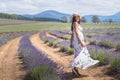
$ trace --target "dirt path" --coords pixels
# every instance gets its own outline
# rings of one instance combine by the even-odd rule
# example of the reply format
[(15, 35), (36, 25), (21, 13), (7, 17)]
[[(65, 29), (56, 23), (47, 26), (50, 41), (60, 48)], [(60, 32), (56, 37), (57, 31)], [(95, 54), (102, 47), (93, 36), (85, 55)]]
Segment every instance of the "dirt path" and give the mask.
[[(50, 58), (54, 61), (61, 65), (62, 67), (63, 65), (64, 70), (69, 74), (71, 74), (71, 68), (69, 66), (70, 62), (73, 60), (73, 55), (69, 56), (62, 56), (60, 55), (64, 53), (58, 52), (59, 48), (52, 48), (50, 47), (42, 41), (39, 37), (39, 32), (38, 34), (34, 34), (33, 37), (32, 35), (30, 39), (33, 45), (34, 46), (39, 50), (41, 50), (45, 52), (48, 56)], [(107, 75), (105, 75), (106, 69), (107, 71), (108, 66), (98, 66), (100, 67), (95, 66), (95, 67), (90, 68), (86, 70), (79, 70), (82, 75), (80, 78), (70, 76), (70, 80), (115, 80), (114, 78)]]
[(46, 32), (46, 36), (52, 37), (56, 39), (59, 39), (60, 41), (64, 41), (64, 39), (62, 39), (53, 35), (48, 32)]
[(21, 70), (21, 66), (22, 68), (21, 63), (22, 63), (18, 57), (18, 53), (17, 55), (18, 52), (17, 52), (20, 39), (22, 38), (20, 37), (18, 38), (16, 38), (7, 42), (7, 43), (0, 48), (0, 80), (22, 80), (22, 76), (26, 73), (25, 72)]

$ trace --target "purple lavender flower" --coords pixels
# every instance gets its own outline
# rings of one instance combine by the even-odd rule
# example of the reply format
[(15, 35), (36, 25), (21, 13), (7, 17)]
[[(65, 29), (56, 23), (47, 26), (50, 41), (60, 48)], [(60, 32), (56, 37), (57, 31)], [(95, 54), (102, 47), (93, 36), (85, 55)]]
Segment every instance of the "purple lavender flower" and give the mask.
[(34, 48), (29, 39), (29, 35), (24, 36), (22, 39), (21, 38), (19, 49), (19, 53), (23, 58), (24, 62), (29, 70), (30, 69), (31, 69), (41, 65), (48, 65), (49, 67), (56, 68), (58, 67), (57, 63), (54, 62), (48, 58), (47, 59), (47, 55), (45, 55), (42, 51), (38, 51), (35, 47)]

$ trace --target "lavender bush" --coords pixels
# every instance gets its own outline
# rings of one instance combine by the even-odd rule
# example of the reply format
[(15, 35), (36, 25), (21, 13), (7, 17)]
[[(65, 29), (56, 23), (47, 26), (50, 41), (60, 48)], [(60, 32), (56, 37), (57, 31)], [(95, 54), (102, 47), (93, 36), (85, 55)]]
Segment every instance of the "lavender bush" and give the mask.
[(26, 35), (21, 39), (19, 48), (18, 52), (19, 50), (19, 55), (23, 57), (23, 60), (25, 64), (27, 69), (28, 69), (28, 77), (27, 75), (26, 80), (49, 80), (47, 79), (52, 80), (60, 80), (60, 77), (59, 79), (58, 74), (56, 74), (57, 72), (56, 71), (59, 67), (57, 63), (54, 62), (48, 58), (47, 59), (47, 55), (45, 55), (42, 51), (38, 51), (35, 47), (34, 48), (29, 39), (29, 37), (30, 35)]
[(100, 65), (108, 64), (108, 58), (109, 54), (105, 51), (101, 49), (102, 50), (98, 49), (91, 49), (93, 50), (89, 50), (91, 51), (89, 52), (92, 58), (100, 61), (99, 64)]
[[(42, 51), (39, 51), (35, 48), (34, 48), (29, 39), (29, 37), (30, 36), (26, 35), (21, 39), (20, 43), (19, 52), (22, 57), (26, 59), (24, 60), (25, 64), (27, 64), (29, 70), (30, 69), (36, 67), (40, 65), (49, 65), (54, 68), (58, 66), (57, 64), (52, 61), (48, 58), (47, 57)], [(31, 65), (31, 58), (33, 62), (32, 63)]]
[(118, 73), (120, 73), (120, 57), (119, 59), (120, 55), (119, 56), (115, 56), (115, 55), (111, 57), (110, 62), (109, 61), (111, 71)]

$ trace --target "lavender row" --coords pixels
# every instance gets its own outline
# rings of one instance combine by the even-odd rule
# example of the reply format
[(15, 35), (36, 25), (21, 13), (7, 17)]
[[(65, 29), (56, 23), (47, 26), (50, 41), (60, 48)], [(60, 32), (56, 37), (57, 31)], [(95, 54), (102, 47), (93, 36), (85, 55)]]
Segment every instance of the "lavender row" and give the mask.
[(29, 35), (25, 35), (21, 40), (20, 43), (19, 50), (18, 50), (21, 57), (22, 55), (24, 62), (26, 65), (28, 69), (30, 69), (34, 68), (38, 66), (45, 65), (47, 65), (53, 68), (57, 68), (58, 67), (57, 63), (54, 62), (48, 58), (47, 59), (47, 55), (45, 55), (42, 51), (38, 51), (31, 43), (29, 39)]
[(46, 40), (48, 40), (48, 42), (53, 42), (59, 39), (54, 39), (56, 38), (46, 36), (46, 35), (45, 31), (41, 31), (39, 36), (40, 36), (41, 39), (45, 41)]
[(70, 35), (68, 31), (66, 30), (62, 31), (49, 31), (49, 33), (53, 35), (66, 40), (70, 39)]
[(114, 34), (119, 33), (120, 33), (120, 28), (110, 28), (106, 29), (108, 28), (104, 29), (99, 29), (101, 28), (97, 29), (84, 29), (84, 33), (92, 33), (103, 34), (116, 33)]
[(60, 66), (56, 63), (47, 57), (47, 55), (45, 55), (45, 53), (36, 49), (32, 44), (29, 39), (29, 36), (31, 35), (25, 35), (20, 41), (20, 45), (18, 51), (19, 51), (19, 55), (23, 57), (23, 59), (22, 57), (24, 64), (25, 62), (26, 68), (27, 69), (29, 70), (28, 75), (25, 80), (49, 80), (47, 79), (52, 80), (60, 80), (60, 77), (59, 77), (57, 72), (56, 71), (58, 68), (61, 72), (59, 74), (63, 74), (61, 73), (63, 71), (59, 69)]
[[(40, 32), (40, 39), (41, 37), (44, 42), (48, 42), (50, 44), (48, 44), (51, 48), (51, 46), (55, 47), (59, 47), (61, 52), (69, 52), (69, 48), (71, 50), (69, 46), (70, 46), (70, 41), (68, 40), (61, 41), (58, 39), (54, 39), (56, 38), (46, 36), (45, 31), (41, 31), (43, 32)], [(73, 49), (72, 51), (69, 53), (73, 53)]]
[(29, 32), (14, 32), (16, 33), (12, 33), (0, 34), (0, 46), (1, 46), (7, 42), (8, 41), (12, 39), (25, 34)]

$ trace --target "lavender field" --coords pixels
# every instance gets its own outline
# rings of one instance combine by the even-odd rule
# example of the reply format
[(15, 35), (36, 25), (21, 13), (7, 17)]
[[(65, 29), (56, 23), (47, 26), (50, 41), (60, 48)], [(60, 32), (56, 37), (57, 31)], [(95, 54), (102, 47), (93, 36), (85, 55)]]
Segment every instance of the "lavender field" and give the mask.
[[(35, 30), (31, 31), (31, 30), (26, 31), (10, 32), (1, 32), (0, 35), (0, 47), (4, 46), (8, 42), (15, 39), (16, 38), (21, 37), (18, 47), (19, 47), (17, 51), (19, 56), (23, 63), (25, 71), (28, 73), (25, 75), (23, 80), (64, 80), (74, 80), (72, 75), (72, 73), (68, 74), (67, 71), (66, 71), (60, 68), (65, 68), (55, 61), (49, 58), (49, 55), (46, 54), (45, 51), (36, 49), (35, 45), (34, 47), (30, 40), (30, 37), (37, 33), (39, 33), (39, 39), (42, 39), (43, 42), (44, 40), (44, 45), (46, 45), (49, 47), (46, 50), (50, 48), (54, 50), (55, 49), (59, 49), (59, 51), (52, 54), (59, 53), (60, 53), (64, 54), (70, 58), (73, 56), (73, 48), (70, 48), (70, 42), (71, 32), (69, 28), (68, 30), (68, 24), (66, 25), (63, 24), (63, 26), (67, 26), (65, 30), (62, 30), (56, 27), (54, 27), (54, 29), (49, 30), (49, 29), (37, 31)], [(99, 24), (95, 24), (97, 25), (97, 27), (95, 27), (89, 28), (85, 27), (83, 32), (86, 40), (90, 41), (90, 45), (87, 46), (87, 47), (92, 58), (97, 59), (101, 62), (96, 66), (99, 67), (109, 65), (109, 70), (108, 68), (107, 74), (111, 76), (109, 77), (116, 77), (113, 79), (119, 80), (120, 70), (120, 32), (120, 28), (101, 28), (97, 28), (98, 26)], [(42, 43), (41, 45), (38, 41), (38, 45), (44, 46), (43, 45)], [(51, 26), (49, 24), (54, 25), (50, 23), (47, 25)], [(43, 23), (39, 23), (42, 24), (43, 26)], [(65, 64), (67, 63), (62, 62)], [(71, 72), (71, 70), (69, 71)], [(67, 75), (67, 79), (66, 77)], [(101, 78), (100, 80), (102, 80)], [(55, 23), (54, 24), (55, 26)], [(69, 77), (71, 78), (68, 78)]]
[[(91, 1), (83, 0), (0, 0), (0, 80), (120, 80), (120, 0), (89, 0)], [(74, 34), (79, 36), (72, 36), (72, 31), (76, 33), (75, 30), (80, 31), (81, 34)], [(74, 38), (82, 37), (78, 40)], [(73, 37), (74, 40), (70, 39)]]
[[(83, 31), (85, 38), (85, 40), (89, 40), (90, 41), (90, 45), (88, 45), (89, 52), (94, 59), (98, 59), (100, 61), (99, 65), (107, 65), (109, 64), (112, 71), (115, 71), (116, 73), (120, 73), (120, 57), (119, 59), (120, 55), (120, 29), (118, 28), (110, 28), (108, 29), (86, 29)], [(70, 46), (70, 34), (71, 34), (69, 30), (53, 30), (51, 31), (46, 31), (51, 35), (58, 37), (56, 38), (55, 38), (51, 36), (51, 37), (46, 35), (45, 32), (45, 31), (40, 32), (40, 37), (46, 42), (44, 43), (48, 43), (49, 46), (55, 46), (59, 48), (61, 52), (65, 52), (63, 53), (69, 55), (73, 54), (73, 49), (72, 49), (68, 46)], [(61, 38), (62, 40), (62, 41), (60, 40)]]

